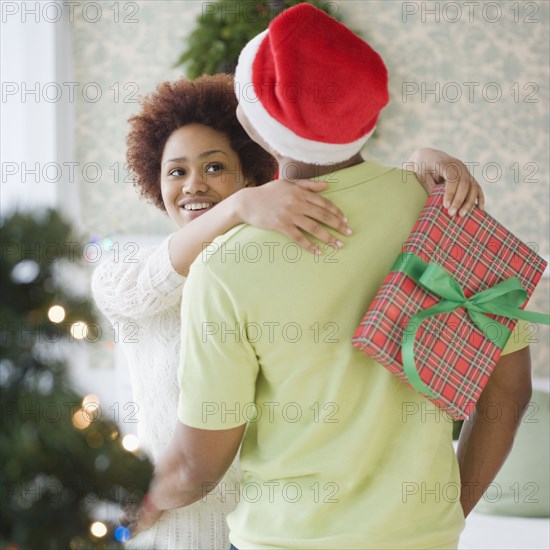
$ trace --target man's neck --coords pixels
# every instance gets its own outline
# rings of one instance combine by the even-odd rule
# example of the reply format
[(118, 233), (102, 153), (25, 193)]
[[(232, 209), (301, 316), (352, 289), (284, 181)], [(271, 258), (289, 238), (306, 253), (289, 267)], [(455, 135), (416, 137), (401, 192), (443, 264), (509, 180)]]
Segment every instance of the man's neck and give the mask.
[(293, 160), (286, 157), (279, 157), (278, 160), (280, 177), (287, 179), (309, 179), (322, 176), (363, 162), (365, 161), (358, 152), (355, 156), (343, 162), (331, 164), (309, 164)]

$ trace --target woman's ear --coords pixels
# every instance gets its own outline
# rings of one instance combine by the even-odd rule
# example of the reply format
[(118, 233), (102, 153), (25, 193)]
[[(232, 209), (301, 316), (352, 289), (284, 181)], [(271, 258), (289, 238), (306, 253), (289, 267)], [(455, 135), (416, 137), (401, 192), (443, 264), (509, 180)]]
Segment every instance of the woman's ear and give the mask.
[(247, 179), (245, 182), (245, 187), (254, 187), (256, 186), (255, 182), (252, 181)]

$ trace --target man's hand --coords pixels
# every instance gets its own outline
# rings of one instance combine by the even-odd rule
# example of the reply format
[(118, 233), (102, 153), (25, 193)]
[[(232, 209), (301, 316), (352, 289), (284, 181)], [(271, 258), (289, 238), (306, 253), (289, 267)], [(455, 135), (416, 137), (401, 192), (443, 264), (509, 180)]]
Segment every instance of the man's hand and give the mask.
[(429, 195), (436, 184), (445, 183), (445, 189), (443, 203), (444, 208), (448, 209), (449, 215), (454, 216), (458, 211), (461, 218), (474, 208), (476, 201), (479, 208), (483, 211), (485, 205), (484, 196), (481, 186), (471, 174), (465, 164), (458, 159), (438, 150), (429, 148), (420, 148), (415, 151), (403, 166), (404, 169), (414, 171)]

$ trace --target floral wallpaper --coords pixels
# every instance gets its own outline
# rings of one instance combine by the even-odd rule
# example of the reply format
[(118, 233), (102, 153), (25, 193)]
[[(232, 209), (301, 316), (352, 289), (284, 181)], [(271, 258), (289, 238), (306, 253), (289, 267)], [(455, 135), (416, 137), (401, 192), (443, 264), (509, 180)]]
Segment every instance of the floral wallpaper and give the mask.
[[(389, 164), (400, 165), (419, 146), (431, 146), (448, 151), (468, 163), (485, 192), (488, 211), (541, 254), (549, 254), (549, 54), (548, 43), (550, 3), (543, 1), (441, 2), (391, 1), (334, 1), (334, 11), (382, 55), (390, 71), (391, 102), (380, 118), (376, 137), (369, 141), (364, 153)], [(172, 229), (166, 216), (139, 198), (124, 169), (127, 118), (139, 110), (138, 96), (151, 92), (159, 81), (181, 77), (182, 69), (172, 67), (184, 47), (185, 38), (194, 28), (196, 17), (212, 7), (208, 1), (147, 1), (103, 3), (99, 19), (96, 10), (75, 10), (73, 29), (75, 78), (80, 84), (77, 95), (76, 148), (80, 171), (80, 196), (84, 224), (90, 234), (102, 236), (125, 234), (165, 234)], [(541, 345), (535, 346), (537, 374), (548, 376), (548, 329), (540, 328)], [(548, 310), (548, 280), (543, 282), (532, 302), (531, 309)]]

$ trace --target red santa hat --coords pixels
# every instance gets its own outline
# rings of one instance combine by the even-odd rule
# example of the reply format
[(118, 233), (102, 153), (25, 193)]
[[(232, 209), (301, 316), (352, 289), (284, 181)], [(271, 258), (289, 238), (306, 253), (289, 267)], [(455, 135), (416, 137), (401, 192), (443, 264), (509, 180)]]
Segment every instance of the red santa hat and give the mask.
[(235, 76), (235, 91), (241, 108), (251, 124), (266, 143), (279, 154), (302, 162), (328, 164), (346, 160), (358, 152), (373, 132), (380, 112), (389, 100), (387, 70), (381, 57), (369, 45), (340, 23), (312, 5), (303, 3), (284, 11), (271, 22), (268, 29), (251, 40), (241, 52)]

